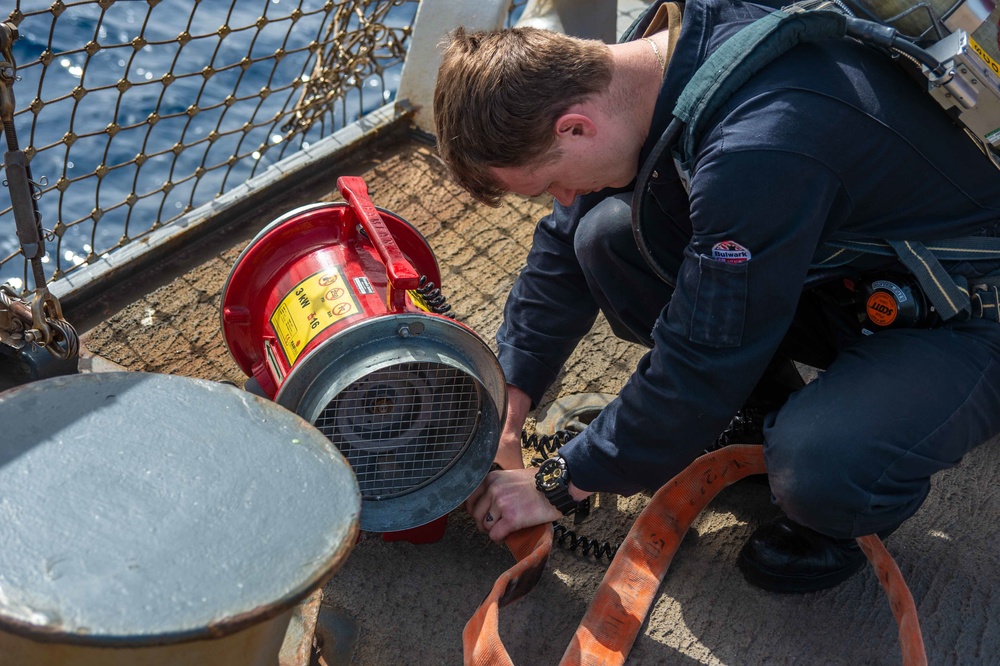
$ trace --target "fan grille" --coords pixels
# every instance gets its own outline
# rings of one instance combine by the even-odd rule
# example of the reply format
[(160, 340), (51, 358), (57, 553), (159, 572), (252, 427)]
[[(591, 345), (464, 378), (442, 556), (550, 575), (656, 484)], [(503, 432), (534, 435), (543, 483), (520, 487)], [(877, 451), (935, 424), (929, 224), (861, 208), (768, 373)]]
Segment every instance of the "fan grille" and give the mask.
[(444, 364), (429, 362), (407, 362), (386, 367), (366, 375), (341, 391), (323, 410), (314, 424), (343, 454), (355, 472), (363, 499), (383, 500), (415, 490), (444, 473), (472, 442), (479, 422), (481, 398), (478, 382), (462, 371)]

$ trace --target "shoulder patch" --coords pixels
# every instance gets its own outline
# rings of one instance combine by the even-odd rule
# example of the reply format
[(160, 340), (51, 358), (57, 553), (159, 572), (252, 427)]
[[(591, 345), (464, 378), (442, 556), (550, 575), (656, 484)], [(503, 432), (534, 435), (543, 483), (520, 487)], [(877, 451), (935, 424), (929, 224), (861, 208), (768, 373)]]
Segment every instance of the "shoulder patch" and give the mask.
[(752, 256), (750, 251), (745, 247), (731, 240), (725, 240), (714, 245), (712, 249), (712, 258), (726, 263), (737, 264), (747, 262)]

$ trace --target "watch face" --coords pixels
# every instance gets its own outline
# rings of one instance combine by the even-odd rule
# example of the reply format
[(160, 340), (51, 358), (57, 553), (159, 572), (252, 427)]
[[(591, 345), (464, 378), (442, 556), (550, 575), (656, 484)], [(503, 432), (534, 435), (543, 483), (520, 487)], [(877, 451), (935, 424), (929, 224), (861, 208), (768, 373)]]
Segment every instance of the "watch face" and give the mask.
[(558, 459), (552, 458), (544, 461), (540, 466), (537, 478), (539, 488), (544, 492), (552, 491), (559, 487), (563, 476), (563, 468), (562, 461)]

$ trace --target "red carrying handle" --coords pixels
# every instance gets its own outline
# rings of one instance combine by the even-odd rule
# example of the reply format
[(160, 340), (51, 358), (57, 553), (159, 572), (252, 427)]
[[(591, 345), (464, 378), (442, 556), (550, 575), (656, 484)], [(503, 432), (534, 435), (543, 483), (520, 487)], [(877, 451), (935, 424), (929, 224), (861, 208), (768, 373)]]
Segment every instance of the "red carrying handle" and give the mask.
[(368, 195), (367, 185), (361, 177), (343, 176), (337, 179), (337, 187), (357, 216), (385, 266), (388, 283), (386, 299), (387, 308), (392, 312), (402, 312), (405, 307), (406, 290), (418, 289), (420, 276), (409, 261), (405, 258)]

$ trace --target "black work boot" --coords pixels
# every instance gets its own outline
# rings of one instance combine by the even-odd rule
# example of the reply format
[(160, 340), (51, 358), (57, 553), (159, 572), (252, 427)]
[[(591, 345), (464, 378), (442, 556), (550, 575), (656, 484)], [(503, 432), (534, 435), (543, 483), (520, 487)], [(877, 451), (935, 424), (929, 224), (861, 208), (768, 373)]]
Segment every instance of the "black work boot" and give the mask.
[(860, 569), (867, 560), (855, 539), (840, 539), (826, 536), (781, 516), (770, 523), (760, 526), (750, 537), (739, 554), (738, 565), (745, 578), (753, 585), (769, 591), (784, 593), (803, 593), (832, 587), (844, 581)]
[(793, 362), (782, 358), (775, 358), (770, 364), (744, 405), (731, 420), (729, 424), (712, 445), (705, 449), (705, 453), (711, 452), (732, 444), (763, 444), (764, 439), (763, 432), (765, 419), (768, 413), (780, 409), (792, 393), (804, 387), (805, 383)]
[(763, 425), (766, 414), (762, 410), (751, 407), (744, 407), (735, 415), (726, 429), (704, 452), (708, 453), (733, 444), (763, 444)]

